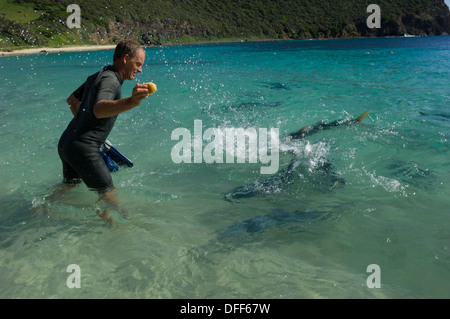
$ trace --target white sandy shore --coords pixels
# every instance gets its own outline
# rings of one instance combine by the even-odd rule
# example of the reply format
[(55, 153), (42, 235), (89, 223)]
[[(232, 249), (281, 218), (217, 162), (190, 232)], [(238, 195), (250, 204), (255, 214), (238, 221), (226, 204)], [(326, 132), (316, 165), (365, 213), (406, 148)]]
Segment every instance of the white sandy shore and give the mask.
[[(100, 50), (111, 50), (116, 48), (116, 44), (112, 45), (90, 45), (70, 46), (54, 48), (55, 47), (43, 47), (37, 48), (21, 49), (10, 51), (0, 51), (0, 57), (37, 54), (48, 53), (71, 52), (93, 51)], [(213, 41), (200, 41), (196, 42), (176, 43), (166, 43), (162, 46), (183, 45), (203, 44), (220, 43), (249, 42), (272, 41), (284, 41), (281, 39), (264, 39), (260, 40), (235, 40)], [(142, 46), (145, 48), (146, 46)]]
[(14, 56), (21, 55), (27, 55), (43, 53), (48, 53), (71, 52), (80, 52), (85, 51), (104, 50), (108, 50), (115, 49), (116, 45), (87, 45), (85, 46), (71, 46), (55, 48), (48, 47), (36, 48), (16, 50), (9, 52), (0, 51), (0, 57)]
[[(10, 51), (0, 51), (0, 57), (37, 54), (46, 53), (73, 52), (91, 51), (100, 50), (111, 50), (116, 48), (116, 44), (112, 45), (90, 45), (70, 46), (54, 48), (55, 47), (45, 47), (25, 49), (21, 49)], [(288, 39), (272, 39), (250, 40), (246, 40), (243, 39), (239, 40), (212, 41), (185, 42), (177, 43), (178, 42), (170, 43), (165, 43), (161, 46), (186, 45), (202, 44), (221, 43), (253, 42), (278, 41), (285, 41)], [(145, 48), (146, 46), (142, 46)]]

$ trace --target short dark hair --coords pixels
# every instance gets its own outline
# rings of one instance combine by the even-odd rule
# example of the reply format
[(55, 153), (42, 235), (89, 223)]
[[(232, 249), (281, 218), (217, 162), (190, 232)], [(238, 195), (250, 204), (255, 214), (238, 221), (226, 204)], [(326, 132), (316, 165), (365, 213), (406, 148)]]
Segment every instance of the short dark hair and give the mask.
[(132, 58), (134, 58), (139, 50), (143, 50), (141, 46), (137, 41), (131, 40), (123, 40), (117, 44), (114, 54), (113, 59), (115, 61), (121, 58), (127, 54)]

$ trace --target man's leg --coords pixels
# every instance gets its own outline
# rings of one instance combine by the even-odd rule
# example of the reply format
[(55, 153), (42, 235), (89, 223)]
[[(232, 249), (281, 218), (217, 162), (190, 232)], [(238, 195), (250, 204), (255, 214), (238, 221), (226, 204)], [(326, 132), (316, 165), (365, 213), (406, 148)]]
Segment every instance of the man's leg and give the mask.
[(112, 211), (116, 211), (122, 219), (128, 219), (129, 217), (128, 213), (125, 209), (121, 208), (116, 194), (114, 193), (112, 189), (103, 192), (99, 192), (99, 201), (105, 202), (109, 208), (103, 210), (99, 209), (97, 211), (97, 215), (101, 218), (106, 222), (113, 226), (114, 220), (110, 215)]
[(97, 215), (111, 225), (115, 223), (111, 216), (111, 212), (114, 211), (118, 213), (120, 217), (125, 219), (128, 218), (126, 211), (120, 207), (116, 194), (113, 192), (114, 188), (112, 177), (108, 168), (100, 153), (94, 155), (88, 160), (79, 160), (74, 163), (81, 178), (88, 188), (99, 193), (99, 197), (98, 202), (104, 203), (105, 205), (97, 210)]
[(62, 196), (66, 193), (72, 189), (73, 189), (79, 185), (79, 183), (62, 183), (57, 186), (57, 187), (51, 194), (45, 197), (45, 200), (47, 200), (51, 202), (56, 202), (61, 199), (61, 195)]
[(62, 160), (63, 174), (63, 183), (57, 186), (57, 188), (48, 196), (44, 199), (54, 202), (60, 199), (60, 197), (70, 190), (79, 185), (82, 181), (78, 174), (69, 164)]

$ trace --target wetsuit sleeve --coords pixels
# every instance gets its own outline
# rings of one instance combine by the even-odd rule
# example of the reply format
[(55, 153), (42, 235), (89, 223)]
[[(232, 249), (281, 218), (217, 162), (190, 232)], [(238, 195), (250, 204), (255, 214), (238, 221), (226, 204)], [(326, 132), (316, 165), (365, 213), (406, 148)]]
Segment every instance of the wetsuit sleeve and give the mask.
[(95, 99), (94, 104), (101, 100), (116, 100), (121, 98), (121, 86), (115, 75), (113, 73), (107, 72), (110, 74), (107, 74), (101, 78), (97, 85), (97, 94)]

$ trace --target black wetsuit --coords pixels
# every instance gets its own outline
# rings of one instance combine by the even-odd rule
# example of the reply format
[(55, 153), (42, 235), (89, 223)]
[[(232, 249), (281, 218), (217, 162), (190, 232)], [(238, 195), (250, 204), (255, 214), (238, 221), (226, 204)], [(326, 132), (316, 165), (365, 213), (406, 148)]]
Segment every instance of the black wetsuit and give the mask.
[(90, 188), (99, 191), (105, 191), (113, 187), (111, 175), (100, 153), (100, 148), (107, 138), (116, 121), (117, 115), (112, 117), (99, 119), (95, 117), (93, 110), (94, 105), (101, 100), (116, 100), (121, 99), (121, 88), (123, 81), (118, 72), (111, 65), (88, 77), (86, 81), (73, 93), (76, 98), (81, 101), (78, 112), (69, 124), (59, 140), (58, 148), (58, 152), (63, 164), (63, 169), (64, 183), (74, 184), (82, 181)]

